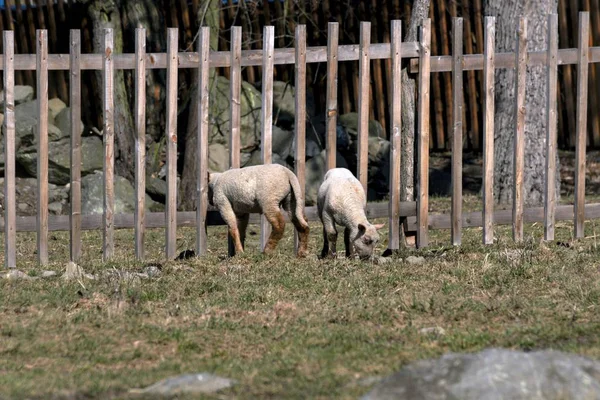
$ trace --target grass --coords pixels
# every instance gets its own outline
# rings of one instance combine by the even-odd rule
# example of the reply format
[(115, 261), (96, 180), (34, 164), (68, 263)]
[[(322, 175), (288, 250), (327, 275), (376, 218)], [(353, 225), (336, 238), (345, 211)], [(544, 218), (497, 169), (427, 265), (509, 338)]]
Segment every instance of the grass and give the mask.
[[(431, 246), (422, 250), (407, 249), (394, 256), (390, 263), (378, 264), (341, 259), (332, 261), (298, 260), (292, 256), (291, 224), (276, 256), (266, 257), (257, 252), (258, 235), (250, 236), (249, 250), (239, 258), (226, 259), (226, 229), (219, 227), (209, 229), (209, 255), (200, 259), (163, 263), (160, 277), (142, 280), (101, 273), (108, 270), (142, 271), (146, 265), (133, 260), (132, 231), (117, 231), (116, 259), (108, 264), (99, 263), (101, 238), (98, 232), (85, 233), (82, 267), (100, 278), (68, 283), (59, 278), (24, 281), (0, 280), (0, 398), (134, 398), (127, 390), (146, 386), (174, 374), (207, 371), (238, 380), (237, 386), (214, 397), (223, 398), (356, 398), (369, 390), (364, 378), (388, 375), (414, 360), (438, 356), (447, 352), (470, 352), (493, 346), (527, 350), (552, 348), (600, 358), (600, 253), (595, 236), (596, 223), (586, 223), (587, 239), (572, 241), (572, 223), (557, 223), (557, 242), (542, 243), (543, 225), (526, 225), (526, 240), (520, 244), (512, 243), (510, 227), (496, 227), (497, 242), (490, 246), (481, 245), (481, 229), (465, 229), (462, 247), (449, 246), (449, 231), (431, 231)], [(19, 269), (35, 276), (42, 272), (35, 262), (35, 234), (18, 234)], [(61, 273), (68, 258), (68, 233), (51, 233), (51, 268)], [(164, 239), (163, 230), (152, 230), (146, 239), (149, 260), (160, 260)], [(194, 248), (194, 230), (178, 229), (179, 249)], [(321, 248), (321, 228), (312, 223), (310, 250), (315, 255)], [(446, 335), (434, 336), (419, 333), (425, 327), (443, 327)], [(402, 261), (409, 255), (425, 256), (426, 264), (412, 265)], [(444, 208), (444, 199), (433, 199), (432, 204)], [(477, 201), (467, 198), (466, 210)]]

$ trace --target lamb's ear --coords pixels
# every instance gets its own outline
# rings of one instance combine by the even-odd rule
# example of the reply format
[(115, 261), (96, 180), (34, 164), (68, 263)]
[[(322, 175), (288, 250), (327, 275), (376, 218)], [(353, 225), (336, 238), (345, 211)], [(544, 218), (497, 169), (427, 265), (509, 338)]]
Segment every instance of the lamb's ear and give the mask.
[(385, 223), (381, 223), (383, 224), (377, 224), (373, 225), (376, 230), (379, 230), (383, 228), (384, 226), (385, 228)]
[(358, 229), (360, 234), (364, 234), (366, 231), (366, 226), (360, 223), (358, 225)]

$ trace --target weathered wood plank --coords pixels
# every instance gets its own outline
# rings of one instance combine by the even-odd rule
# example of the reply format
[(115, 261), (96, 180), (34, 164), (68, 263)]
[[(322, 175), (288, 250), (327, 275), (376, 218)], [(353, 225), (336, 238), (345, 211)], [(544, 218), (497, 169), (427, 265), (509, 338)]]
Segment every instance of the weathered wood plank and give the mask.
[(47, 61), (48, 53), (48, 36), (46, 30), (36, 30), (36, 44), (37, 66), (36, 70), (37, 90), (37, 109), (38, 121), (36, 134), (37, 138), (37, 219), (38, 223), (37, 242), (38, 261), (42, 265), (48, 264), (48, 197), (49, 195), (48, 168), (48, 65)]
[(525, 104), (526, 77), (527, 57), (527, 18), (521, 17), (519, 21), (519, 25), (517, 33), (517, 51), (515, 55), (517, 60), (516, 76), (515, 83), (516, 100), (515, 107), (515, 117), (516, 125), (514, 141), (513, 184), (513, 239), (518, 242), (523, 240), (523, 225), (524, 189), (523, 185), (524, 163), (525, 115), (526, 111)]
[(369, 116), (370, 61), (369, 60), (369, 48), (371, 32), (371, 23), (362, 21), (360, 24), (360, 40), (359, 51), (360, 55), (359, 62), (359, 88), (358, 111), (358, 142), (357, 163), (358, 167), (357, 174), (358, 179), (361, 183), (366, 195), (367, 191), (368, 171), (368, 142), (369, 134), (368, 130)]
[(199, 165), (197, 179), (197, 200), (195, 220), (197, 231), (197, 236), (196, 251), (199, 256), (206, 254), (207, 250), (207, 239), (206, 224), (208, 205), (208, 147), (209, 125), (209, 74), (210, 28), (205, 26), (200, 28), (200, 32), (198, 42), (198, 52), (200, 55), (200, 59), (198, 75), (198, 115), (197, 150)]
[(6, 29), (3, 33), (3, 47), (4, 55), (2, 65), (3, 65), (4, 107), (4, 158), (5, 162), (4, 181), (4, 221), (3, 226), (4, 234), (5, 266), (8, 268), (16, 268), (16, 233), (18, 228), (16, 220), (16, 157), (15, 159), (16, 147), (15, 110), (14, 91), (15, 81), (14, 58), (14, 31)]
[(70, 237), (70, 260), (77, 263), (81, 257), (81, 167), (82, 163), (81, 150), (81, 132), (83, 127), (81, 125), (81, 71), (80, 67), (81, 45), (81, 38), (79, 30), (70, 30), (70, 78), (69, 82), (70, 98), (71, 137), (70, 146)]
[(463, 19), (454, 17), (452, 21), (452, 31), (453, 71), (452, 75), (453, 95), (453, 118), (452, 133), (453, 133), (451, 178), (452, 184), (452, 199), (451, 206), (452, 224), (451, 235), (453, 245), (460, 245), (462, 233), (462, 168), (463, 136), (463, 109), (464, 105), (463, 90), (463, 72), (462, 68), (463, 54)]
[(578, 44), (579, 56), (577, 72), (578, 81), (577, 94), (576, 138), (575, 191), (574, 234), (576, 238), (584, 238), (585, 206), (585, 186), (586, 164), (586, 145), (587, 123), (588, 96), (589, 52), (589, 12), (579, 12), (579, 27)]
[(337, 22), (328, 22), (327, 67), (327, 82), (326, 95), (327, 99), (326, 132), (326, 166), (327, 170), (331, 169), (336, 167), (336, 149), (338, 106), (337, 93), (338, 95), (338, 61), (337, 57), (338, 53), (339, 25)]
[(112, 29), (105, 29), (104, 31), (103, 78), (103, 130), (104, 152), (104, 166), (103, 170), (104, 182), (103, 211), (103, 261), (111, 259), (114, 254), (114, 91), (113, 87), (114, 77), (113, 44), (113, 33)]
[(546, 116), (547, 120), (546, 133), (546, 165), (544, 203), (545, 212), (544, 229), (544, 236), (546, 241), (554, 240), (555, 224), (555, 212), (557, 203), (556, 182), (557, 137), (557, 97), (558, 75), (557, 57), (558, 47), (558, 18), (557, 14), (550, 14), (548, 17), (548, 43), (547, 76), (547, 103)]
[(401, 62), (402, 55), (401, 50), (402, 33), (400, 20), (393, 20), (391, 23), (391, 49), (392, 47), (391, 84), (392, 89), (391, 98), (391, 126), (390, 139), (391, 143), (390, 150), (390, 187), (389, 210), (389, 232), (388, 249), (393, 250), (399, 249), (400, 245), (400, 216), (401, 154)]
[(430, 62), (431, 54), (430, 50), (431, 38), (431, 19), (424, 19), (423, 25), (420, 29), (420, 64), (418, 90), (419, 94), (418, 101), (418, 121), (417, 132), (418, 147), (417, 168), (418, 172), (417, 205), (417, 227), (416, 244), (419, 248), (427, 246), (428, 242), (428, 220), (429, 192), (428, 188), (429, 182), (429, 147), (430, 125)]
[[(272, 118), (273, 96), (273, 80), (274, 58), (274, 26), (265, 26), (263, 33), (263, 60), (262, 67), (263, 71), (262, 82), (262, 98), (261, 119), (262, 125), (261, 148), (261, 157), (263, 165), (272, 163)], [(271, 231), (269, 221), (263, 216), (261, 220), (261, 232), (260, 241), (261, 249), (265, 248)]]
[[(295, 158), (295, 170), (300, 186), (303, 200), (305, 197), (305, 149), (306, 127), (306, 79), (307, 75), (306, 62), (306, 25), (297, 25), (295, 33), (295, 58), (297, 61), (295, 65), (295, 133), (296, 137)], [(294, 230), (294, 247), (297, 254), (299, 242), (298, 232)]]
[[(231, 101), (230, 114), (230, 137), (229, 162), (230, 168), (240, 168), (241, 160), (241, 156), (240, 152), (241, 146), (240, 132), (241, 116), (241, 84), (242, 80), (241, 73), (241, 54), (242, 34), (241, 27), (235, 25), (231, 30), (231, 59), (230, 82), (230, 97)], [(228, 234), (228, 252), (230, 256), (235, 256), (235, 247), (232, 237)]]
[(175, 258), (176, 246), (177, 218), (177, 102), (178, 80), (178, 59), (177, 55), (178, 43), (178, 28), (168, 28), (167, 49), (168, 58), (167, 71), (167, 97), (166, 114), (167, 118), (166, 125), (166, 139), (167, 191), (165, 212), (167, 217), (165, 254), (167, 260), (171, 260)]
[(135, 45), (136, 57), (135, 80), (135, 107), (136, 113), (135, 117), (136, 131), (135, 166), (135, 195), (136, 199), (135, 210), (135, 227), (134, 238), (136, 259), (140, 260), (144, 260), (145, 216), (145, 183), (146, 131), (146, 66), (145, 62), (146, 58), (146, 30), (143, 28), (137, 28)]
[(483, 147), (484, 151), (483, 158), (484, 169), (483, 178), (483, 244), (493, 244), (493, 235), (494, 200), (493, 196), (494, 176), (494, 126), (495, 104), (494, 90), (495, 80), (495, 17), (485, 17), (485, 36), (484, 59), (485, 59), (483, 77), (484, 86), (483, 91), (483, 109), (484, 113), (483, 124), (484, 131), (483, 142)]

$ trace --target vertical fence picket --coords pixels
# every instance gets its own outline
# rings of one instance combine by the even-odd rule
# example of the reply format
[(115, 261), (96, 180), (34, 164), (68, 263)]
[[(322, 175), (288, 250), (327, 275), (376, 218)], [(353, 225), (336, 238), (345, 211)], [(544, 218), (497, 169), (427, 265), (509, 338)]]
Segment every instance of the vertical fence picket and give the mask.
[(429, 192), (428, 188), (429, 180), (429, 146), (430, 124), (430, 65), (431, 53), (430, 49), (431, 41), (431, 19), (425, 19), (420, 30), (419, 51), (419, 75), (418, 120), (417, 135), (418, 145), (417, 168), (418, 172), (417, 199), (417, 226), (416, 245), (420, 248), (428, 245), (428, 222)]
[[(231, 101), (230, 114), (230, 145), (229, 160), (230, 168), (240, 168), (240, 137), (241, 105), (241, 51), (242, 37), (241, 26), (233, 26), (231, 32), (231, 50), (230, 59), (231, 63), (230, 74), (230, 97)], [(228, 239), (228, 254), (231, 256), (235, 255), (235, 247), (231, 236), (229, 234)]]
[(207, 243), (206, 220), (208, 205), (208, 146), (209, 124), (208, 107), (209, 109), (209, 76), (210, 28), (203, 25), (200, 29), (198, 44), (199, 61), (198, 82), (198, 113), (197, 154), (198, 160), (197, 191), (196, 222), (197, 236), (196, 251), (199, 256), (206, 254), (207, 250)]
[(167, 119), (166, 123), (167, 149), (167, 155), (166, 159), (167, 169), (167, 194), (165, 211), (166, 225), (165, 235), (166, 243), (165, 250), (167, 260), (174, 259), (176, 250), (177, 214), (177, 86), (178, 64), (178, 28), (169, 28), (167, 42), (167, 100), (166, 111)]
[(358, 179), (361, 183), (366, 195), (367, 191), (368, 169), (369, 109), (370, 69), (370, 46), (371, 22), (360, 22), (360, 29), (359, 58), (359, 81), (358, 116), (358, 172), (357, 170)]
[(328, 170), (336, 167), (336, 144), (338, 109), (338, 102), (337, 98), (338, 90), (338, 58), (339, 24), (336, 22), (328, 22), (328, 29), (327, 56), (327, 86), (326, 90), (327, 102), (327, 114), (326, 118), (327, 122), (326, 137), (326, 169)]
[(48, 38), (46, 30), (36, 30), (36, 64), (37, 86), (37, 114), (38, 118), (37, 131), (37, 186), (38, 190), (37, 197), (37, 242), (38, 260), (41, 265), (48, 265), (48, 193), (49, 189), (48, 180)]
[(400, 245), (400, 200), (401, 146), (401, 45), (402, 39), (401, 20), (393, 20), (391, 23), (391, 85), (392, 89), (391, 98), (391, 127), (390, 138), (391, 142), (390, 153), (390, 186), (389, 211), (389, 234), (388, 249), (393, 250), (399, 249)]
[(463, 19), (454, 17), (452, 23), (452, 35), (453, 41), (452, 48), (453, 54), (452, 58), (453, 62), (453, 122), (452, 129), (453, 133), (452, 156), (452, 192), (451, 215), (451, 235), (453, 245), (461, 245), (462, 223), (462, 170), (463, 136), (463, 109), (464, 105), (463, 90)]
[(103, 128), (104, 150), (104, 175), (103, 218), (103, 259), (107, 260), (113, 257), (114, 253), (114, 92), (113, 88), (114, 74), (113, 49), (113, 33), (112, 29), (108, 28), (104, 30), (104, 47), (105, 51), (103, 57)]
[[(305, 145), (306, 123), (306, 78), (307, 74), (306, 65), (306, 25), (297, 25), (295, 33), (295, 103), (295, 132), (296, 136), (295, 159), (295, 172), (298, 178), (302, 194), (302, 198), (305, 199)], [(299, 240), (298, 230), (294, 230), (294, 247), (297, 254)]]
[(5, 163), (4, 180), (4, 204), (5, 266), (8, 268), (16, 268), (16, 191), (15, 176), (16, 166), (15, 162), (16, 142), (14, 89), (15, 83), (14, 56), (14, 31), (6, 29), (3, 33), (3, 75), (4, 97), (4, 159)]
[(70, 177), (70, 261), (77, 262), (81, 256), (81, 165), (82, 161), (81, 154), (81, 134), (82, 130), (81, 121), (81, 65), (80, 61), (81, 51), (81, 38), (80, 31), (74, 29), (70, 31), (70, 81), (69, 79), (70, 99), (71, 136)]
[(136, 258), (140, 260), (144, 259), (145, 216), (145, 157), (146, 143), (145, 139), (146, 133), (146, 32), (144, 28), (136, 28), (135, 49), (135, 107), (136, 113), (135, 117), (136, 135), (135, 160), (135, 196), (136, 198), (134, 220), (135, 229), (134, 236)]
[(494, 201), (493, 195), (494, 175), (494, 124), (495, 102), (494, 94), (495, 76), (495, 17), (485, 17), (485, 32), (484, 63), (483, 80), (484, 84), (483, 93), (483, 110), (484, 114), (483, 123), (483, 148), (484, 150), (483, 159), (484, 170), (483, 177), (483, 244), (489, 244), (493, 243), (493, 223)]
[(576, 138), (575, 188), (574, 223), (574, 237), (579, 238), (584, 238), (585, 204), (585, 182), (586, 160), (586, 143), (587, 121), (588, 93), (589, 53), (589, 12), (579, 12), (578, 56), (577, 77), (578, 81), (577, 94)]
[(515, 91), (516, 95), (515, 110), (515, 116), (516, 126), (514, 139), (513, 184), (513, 237), (514, 241), (519, 242), (523, 240), (523, 221), (524, 189), (523, 185), (524, 171), (525, 115), (526, 111), (525, 106), (527, 59), (527, 18), (521, 17), (519, 21), (519, 26), (517, 32), (516, 68)]
[(546, 160), (544, 218), (544, 234), (545, 240), (554, 240), (555, 228), (555, 218), (557, 201), (556, 188), (557, 131), (557, 96), (558, 74), (558, 18), (557, 14), (550, 14), (548, 17), (548, 30), (547, 71), (547, 103), (546, 116), (547, 120), (546, 133)]

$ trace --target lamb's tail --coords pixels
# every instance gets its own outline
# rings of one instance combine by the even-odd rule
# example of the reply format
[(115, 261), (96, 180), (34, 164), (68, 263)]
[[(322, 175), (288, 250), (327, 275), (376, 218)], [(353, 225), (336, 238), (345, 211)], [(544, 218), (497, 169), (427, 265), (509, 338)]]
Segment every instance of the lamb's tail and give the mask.
[(293, 216), (295, 216), (302, 225), (308, 225), (305, 219), (304, 212), (304, 200), (302, 194), (301, 188), (298, 180), (296, 176), (292, 171), (288, 170), (288, 175), (289, 181), (293, 194), (291, 198), (291, 211)]

